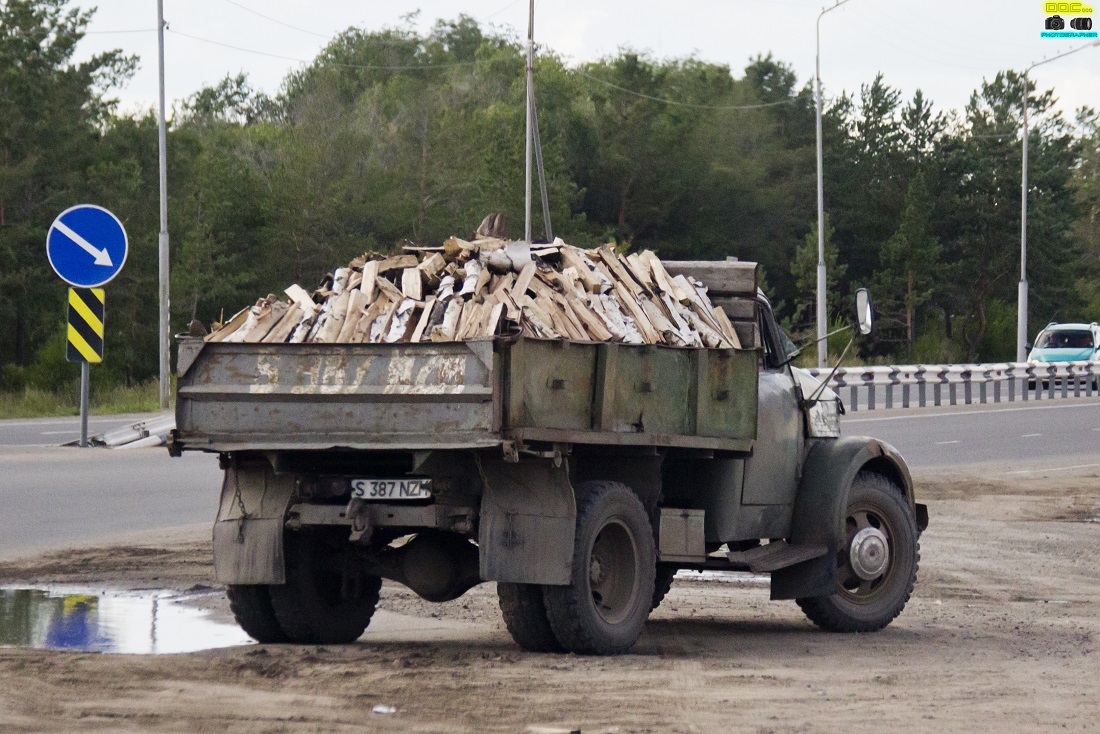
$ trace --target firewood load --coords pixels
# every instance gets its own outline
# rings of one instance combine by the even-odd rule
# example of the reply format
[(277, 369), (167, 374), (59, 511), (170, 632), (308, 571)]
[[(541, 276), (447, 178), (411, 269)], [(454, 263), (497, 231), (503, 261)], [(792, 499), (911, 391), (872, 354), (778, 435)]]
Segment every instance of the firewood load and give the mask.
[(724, 312), (712, 304), (702, 283), (686, 275), (671, 276), (654, 253), (647, 251), (623, 256), (608, 246), (586, 251), (556, 239), (552, 245), (532, 245), (490, 237), (467, 241), (452, 237), (438, 247), (405, 246), (405, 255), (359, 257), (326, 278), (313, 294), (295, 284), (285, 289), (286, 301), (270, 294), (221, 324), (215, 323), (205, 341), (252, 343), (377, 343), (468, 340), (518, 334), (547, 339), (716, 348), (741, 348), (739, 337)]

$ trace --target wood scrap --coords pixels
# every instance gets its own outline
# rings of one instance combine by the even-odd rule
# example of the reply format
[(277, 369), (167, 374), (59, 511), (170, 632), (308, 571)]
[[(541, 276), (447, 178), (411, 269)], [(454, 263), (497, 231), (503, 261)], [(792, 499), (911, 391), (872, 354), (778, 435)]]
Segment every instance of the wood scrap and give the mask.
[(345, 343), (350, 341), (357, 325), (364, 312), (364, 308), (367, 304), (365, 294), (360, 289), (352, 290), (343, 326), (334, 341), (338, 343)]
[(211, 342), (219, 342), (224, 340), (229, 336), (235, 333), (244, 323), (249, 315), (251, 307), (248, 307), (241, 310), (232, 316), (229, 321), (220, 328), (215, 330), (204, 339)]
[(291, 334), (303, 317), (302, 309), (296, 304), (293, 303), (288, 306), (279, 322), (265, 335), (261, 341), (267, 343), (282, 343), (287, 341)]
[(376, 281), (379, 271), (379, 261), (374, 260), (369, 262), (364, 265), (362, 283), (360, 287), (364, 292), (368, 303), (374, 303), (376, 296), (376, 290), (377, 286)]
[(437, 304), (437, 300), (435, 296), (430, 296), (427, 300), (421, 312), (421, 315), (415, 328), (410, 337), (409, 341), (413, 343), (419, 343), (426, 330), (431, 319), (432, 313)]
[(390, 301), (399, 301), (403, 299), (405, 295), (400, 288), (390, 281), (383, 277), (379, 276), (375, 280), (378, 289), (385, 294)]
[(408, 298), (418, 301), (422, 300), (422, 289), (423, 285), (421, 271), (415, 267), (403, 269), (402, 273), (401, 292)]
[(510, 290), (513, 298), (520, 295), (525, 295), (530, 284), (537, 270), (537, 266), (533, 261), (524, 266), (518, 275), (515, 282)]
[(701, 348), (741, 348), (738, 333), (725, 312), (711, 303), (707, 289), (685, 270), (672, 275), (650, 250), (624, 255), (607, 246), (585, 251), (557, 239), (550, 246), (508, 241), (484, 231), (471, 242), (453, 236), (437, 247), (403, 243), (404, 253), (386, 256), (367, 253), (332, 271), (312, 293), (297, 285), (287, 287), (283, 297), (269, 296), (240, 311), (202, 337), (208, 341), (283, 343), (386, 343), (464, 340), (511, 334), (589, 342), (617, 342)]
[(739, 349), (743, 348), (739, 337), (732, 323), (723, 309), (716, 306), (712, 308), (712, 312), (716, 320), (721, 326), (721, 331), (727, 340), (731, 343), (734, 348)]
[(415, 268), (418, 264), (416, 256), (412, 254), (406, 254), (389, 257), (379, 262), (378, 269), (378, 274), (385, 274), (391, 271), (398, 270), (403, 270), (407, 268)]

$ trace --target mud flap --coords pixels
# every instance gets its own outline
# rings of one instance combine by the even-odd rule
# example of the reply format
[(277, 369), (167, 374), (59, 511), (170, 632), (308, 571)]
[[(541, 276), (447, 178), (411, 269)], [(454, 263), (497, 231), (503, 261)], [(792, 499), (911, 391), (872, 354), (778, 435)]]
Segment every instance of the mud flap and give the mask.
[(266, 462), (244, 466), (232, 465), (225, 473), (218, 513), (213, 532), (215, 575), (218, 582), (226, 584), (285, 584), (285, 569), (283, 549), (284, 520), (295, 490), (294, 477), (275, 474)]
[(553, 461), (538, 459), (511, 464), (499, 460), (482, 464), (484, 486), (480, 515), (479, 542), (479, 571), (482, 580), (545, 585), (568, 585), (570, 580), (576, 521), (576, 504), (565, 460), (555, 467)]
[(836, 556), (832, 553), (771, 572), (771, 600), (780, 600), (819, 596), (826, 596), (836, 593), (838, 588)]

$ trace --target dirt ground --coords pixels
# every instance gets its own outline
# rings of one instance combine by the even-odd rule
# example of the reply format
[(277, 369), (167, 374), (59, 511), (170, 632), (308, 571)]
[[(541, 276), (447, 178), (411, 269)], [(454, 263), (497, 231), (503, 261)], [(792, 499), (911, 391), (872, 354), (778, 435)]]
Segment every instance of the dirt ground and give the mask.
[[(492, 585), (485, 583), (454, 603), (428, 605), (397, 586), (385, 586), (381, 610), (361, 641), (351, 646), (245, 646), (180, 655), (144, 656), (0, 649), (0, 732), (556, 732), (626, 732), (1100, 731), (1100, 479), (1095, 468), (1030, 474), (922, 472), (917, 475), (919, 496), (930, 505), (932, 524), (923, 537), (919, 583), (907, 609), (887, 630), (863, 636), (817, 632), (792, 602), (769, 602), (767, 584), (680, 581), (652, 617), (633, 654), (612, 658), (528, 654), (515, 647), (501, 622)], [(194, 589), (212, 585), (209, 547), (197, 536), (189, 541), (83, 550), (0, 564), (0, 583), (82, 583), (101, 587)], [(214, 616), (229, 618), (224, 598), (214, 588), (200, 598)], [(394, 714), (371, 713), (377, 704), (396, 707)]]

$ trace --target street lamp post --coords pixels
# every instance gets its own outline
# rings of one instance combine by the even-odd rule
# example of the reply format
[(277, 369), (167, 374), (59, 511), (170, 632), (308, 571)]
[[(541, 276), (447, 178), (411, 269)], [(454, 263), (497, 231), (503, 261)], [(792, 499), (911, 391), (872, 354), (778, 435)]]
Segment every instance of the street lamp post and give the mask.
[(818, 247), (817, 284), (817, 340), (818, 368), (826, 368), (828, 359), (827, 328), (826, 269), (824, 253), (823, 167), (822, 118), (822, 89), (820, 73), (820, 19), (826, 14), (850, 0), (839, 0), (835, 5), (822, 10), (817, 19), (816, 30), (815, 78), (817, 179), (817, 225)]
[(529, 0), (529, 18), (526, 69), (526, 123), (525, 146), (525, 210), (524, 241), (530, 244), (532, 240), (532, 203), (531, 199), (533, 143), (534, 130), (533, 81), (535, 0)]
[(166, 132), (165, 99), (164, 27), (163, 0), (157, 0), (158, 26), (159, 100), (158, 138), (159, 152), (159, 200), (160, 226), (158, 248), (159, 270), (159, 333), (158, 344), (159, 366), (159, 405), (162, 410), (167, 409), (169, 404), (170, 371), (169, 274), (169, 240), (167, 228)]
[(1074, 49), (1033, 64), (1026, 69), (1023, 75), (1022, 122), (1022, 162), (1021, 185), (1021, 219), (1020, 278), (1018, 288), (1018, 315), (1016, 361), (1023, 362), (1026, 356), (1026, 345), (1028, 334), (1028, 284), (1026, 274), (1027, 252), (1028, 154), (1028, 98), (1029, 92), (1028, 75), (1033, 68), (1072, 54), (1090, 47), (1100, 46), (1100, 39), (1090, 44)]

